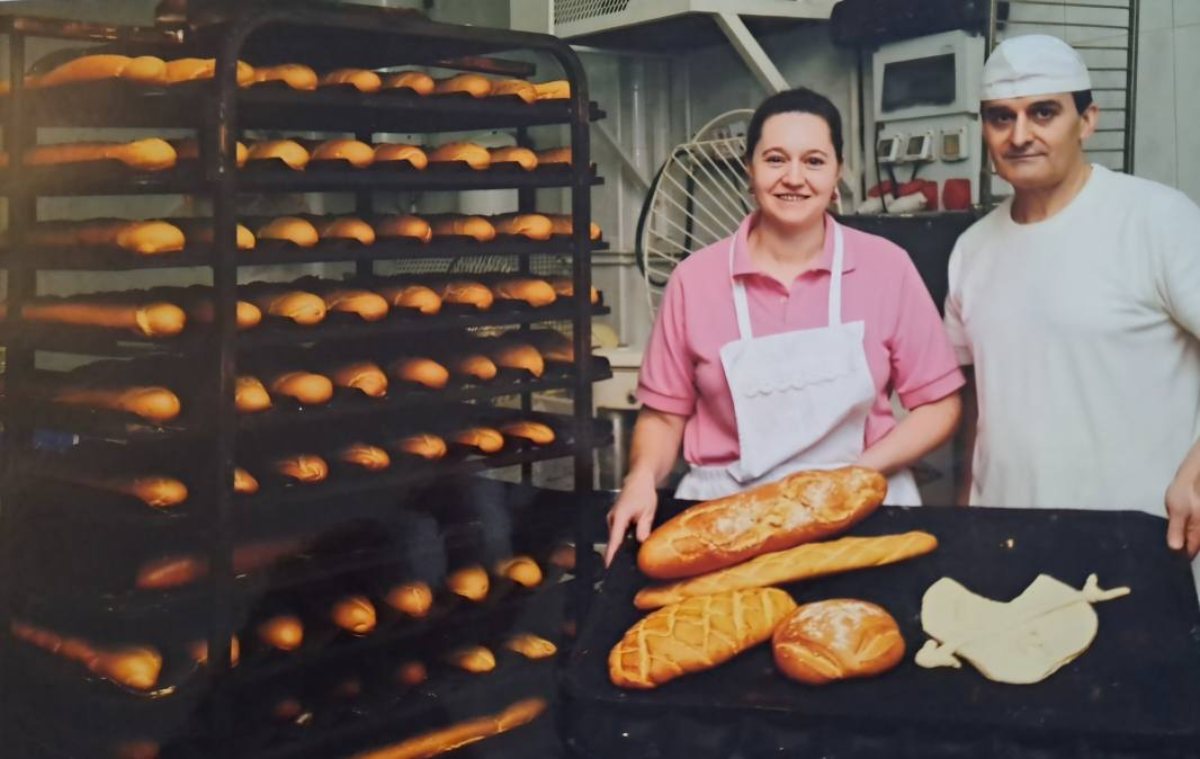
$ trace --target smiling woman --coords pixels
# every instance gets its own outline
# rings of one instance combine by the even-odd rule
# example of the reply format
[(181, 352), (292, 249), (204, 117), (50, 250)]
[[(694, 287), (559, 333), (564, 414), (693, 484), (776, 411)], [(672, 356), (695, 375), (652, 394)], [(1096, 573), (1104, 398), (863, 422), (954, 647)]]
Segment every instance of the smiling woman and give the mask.
[[(609, 561), (629, 525), (636, 523), (638, 539), (646, 539), (657, 506), (656, 487), (671, 470), (681, 445), (690, 469), (675, 494), (682, 499), (707, 500), (730, 495), (804, 469), (826, 469), (856, 463), (890, 475), (887, 503), (913, 505), (921, 501), (908, 467), (951, 435), (960, 415), (958, 390), (964, 381), (930, 295), (905, 251), (881, 238), (841, 227), (828, 213), (842, 171), (842, 123), (835, 106), (821, 94), (802, 88), (775, 94), (758, 107), (748, 126), (746, 159), (750, 192), (758, 208), (743, 221), (734, 235), (690, 255), (671, 275), (645, 356), (637, 394), (644, 407), (635, 428), (629, 474), (610, 518)], [(889, 399), (894, 390), (911, 413), (897, 424)]]

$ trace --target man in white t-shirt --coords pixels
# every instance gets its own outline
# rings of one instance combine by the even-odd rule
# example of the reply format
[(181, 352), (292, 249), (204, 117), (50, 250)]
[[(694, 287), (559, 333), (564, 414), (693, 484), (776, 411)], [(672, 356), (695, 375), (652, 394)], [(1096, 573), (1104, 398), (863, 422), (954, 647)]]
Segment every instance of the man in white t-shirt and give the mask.
[(974, 446), (969, 481), (969, 503), (989, 506), (1133, 509), (1168, 517), (1167, 543), (1194, 558), (1200, 551), (1200, 284), (1200, 209), (1184, 195), (1165, 186), (1087, 163), (1082, 144), (1095, 132), (1098, 116), (1086, 65), (1070, 46), (1055, 37), (1031, 35), (1009, 39), (997, 47), (985, 66), (981, 113), (985, 139), (997, 173), (1014, 187), (1015, 194), (961, 235), (950, 258), (946, 325), (963, 365), (973, 365), (978, 414), (966, 413)]

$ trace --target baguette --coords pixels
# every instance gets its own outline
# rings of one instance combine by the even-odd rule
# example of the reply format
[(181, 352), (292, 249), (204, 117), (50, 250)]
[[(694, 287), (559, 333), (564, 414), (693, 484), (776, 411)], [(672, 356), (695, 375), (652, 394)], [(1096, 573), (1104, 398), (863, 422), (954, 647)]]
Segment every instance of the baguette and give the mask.
[(550, 641), (535, 635), (527, 633), (523, 633), (512, 636), (505, 641), (505, 648), (532, 660), (538, 660), (553, 657), (557, 652), (557, 647)]
[(503, 343), (490, 351), (490, 355), (497, 364), (503, 368), (526, 372), (535, 377), (540, 378), (545, 373), (545, 362), (540, 352), (532, 346), (524, 343)]
[(534, 83), (534, 87), (538, 100), (544, 100), (567, 99), (571, 97), (571, 89), (568, 80), (553, 80), (548, 82)]
[(494, 671), (496, 664), (494, 653), (485, 647), (476, 645), (455, 650), (445, 657), (448, 663), (465, 671), (474, 674), (482, 674)]
[(541, 584), (543, 577), (542, 570), (534, 560), (528, 556), (522, 555), (509, 558), (498, 562), (495, 567), (496, 574), (500, 575), (526, 588), (533, 588)]
[(433, 596), (430, 588), (425, 582), (410, 582), (394, 586), (385, 595), (385, 603), (394, 610), (411, 617), (419, 619), (427, 616), (432, 608)]
[(249, 472), (242, 468), (236, 467), (234, 471), (234, 490), (235, 494), (248, 495), (256, 493), (259, 489), (259, 483)]
[(173, 168), (177, 162), (177, 152), (165, 139), (149, 138), (125, 143), (107, 142), (85, 142), (35, 146), (25, 153), (25, 164), (31, 166), (49, 166), (113, 160), (126, 164), (130, 168), (147, 171), (159, 171)]
[(552, 428), (545, 424), (538, 422), (524, 420), (505, 423), (500, 430), (507, 436), (524, 439), (536, 445), (548, 445), (554, 442), (555, 434)]
[(268, 645), (281, 651), (290, 652), (297, 650), (303, 644), (304, 634), (304, 627), (299, 618), (293, 615), (277, 615), (262, 622), (257, 629), (259, 639)]
[(537, 168), (538, 164), (537, 155), (530, 149), (517, 146), (495, 148), (489, 150), (491, 164), (506, 163), (517, 163), (523, 170), (531, 171)]
[(80, 223), (50, 223), (37, 225), (28, 233), (27, 240), (30, 245), (65, 247), (77, 245), (115, 247), (142, 255), (152, 255), (181, 251), (185, 246), (185, 235), (179, 227), (169, 222), (158, 220), (139, 221), (114, 219), (110, 220), (93, 220)]
[(397, 669), (395, 673), (395, 680), (401, 685), (409, 687), (413, 687), (422, 683), (428, 679), (428, 671), (424, 664), (418, 661), (409, 661), (401, 664)]
[[(575, 293), (574, 284), (572, 277), (555, 277), (547, 280), (558, 296), (564, 298), (573, 298)], [(600, 291), (594, 286), (590, 286), (589, 298), (591, 305), (597, 305), (600, 301)]]
[(558, 299), (554, 289), (547, 281), (534, 277), (506, 277), (497, 281), (492, 287), (492, 291), (497, 299), (505, 301), (520, 301), (534, 308), (541, 308), (552, 304)]
[(375, 158), (375, 151), (371, 145), (357, 140), (344, 138), (329, 140), (321, 143), (314, 148), (311, 153), (311, 161), (321, 161), (344, 160), (355, 168), (365, 168), (371, 165)]
[(45, 88), (78, 83), (98, 81), (109, 79), (120, 79), (146, 85), (159, 85), (167, 83), (169, 67), (162, 59), (152, 56), (129, 57), (124, 55), (98, 54), (81, 56), (60, 65), (43, 75), (35, 77), (28, 82), (28, 86)]
[(354, 217), (345, 216), (318, 220), (317, 230), (321, 239), (337, 239), (350, 240), (366, 246), (374, 244), (376, 240), (376, 232), (370, 225), (361, 219)]
[(303, 64), (290, 63), (275, 66), (257, 67), (254, 71), (254, 84), (280, 81), (293, 89), (302, 90), (316, 90), (319, 80), (317, 74), (313, 69)]
[(456, 356), (450, 363), (450, 368), (456, 373), (470, 378), (475, 381), (486, 382), (490, 381), (496, 377), (499, 371), (497, 366), (491, 359), (484, 355), (476, 353), (469, 353)]
[(382, 471), (390, 467), (391, 461), (386, 451), (379, 447), (362, 443), (354, 443), (339, 450), (337, 454), (339, 461), (354, 466), (373, 472)]
[(449, 371), (441, 364), (429, 358), (417, 357), (398, 358), (389, 365), (390, 374), (401, 381), (415, 383), (434, 390), (439, 390), (445, 387), (450, 377)]
[(423, 72), (415, 71), (405, 71), (390, 75), (384, 80), (382, 88), (388, 90), (408, 89), (419, 95), (428, 95), (433, 94), (436, 88), (435, 80), (429, 75)]
[[(209, 568), (206, 557), (197, 555), (169, 555), (147, 562), (140, 566), (135, 579), (135, 587), (146, 590), (162, 590), (175, 588), (195, 582), (206, 576)], [(234, 548), (232, 559), (233, 572), (243, 574), (265, 569), (282, 558), (294, 554), (303, 548), (303, 542), (293, 538), (244, 544)]]
[(369, 290), (349, 288), (335, 288), (327, 290), (324, 294), (324, 302), (328, 312), (352, 314), (368, 322), (378, 321), (386, 317), (390, 308), (387, 300), (382, 296)]
[[(552, 222), (554, 235), (569, 236), (573, 234), (574, 228), (573, 220), (570, 214), (551, 214), (549, 216)], [(601, 230), (595, 222), (591, 222), (589, 226), (589, 239), (592, 241), (599, 241), (602, 236)]]
[(415, 239), (426, 244), (432, 239), (432, 230), (430, 224), (425, 220), (415, 215), (384, 216), (376, 222), (375, 230), (379, 238), (398, 238)]
[(252, 142), (247, 151), (247, 162), (277, 159), (281, 160), (290, 168), (294, 170), (304, 170), (311, 159), (309, 151), (302, 145), (294, 140), (285, 139)]
[(423, 315), (435, 315), (440, 312), (443, 302), (442, 297), (430, 287), (418, 284), (410, 283), (406, 284), (386, 284), (373, 288), (387, 300), (392, 307), (415, 310)]
[(505, 214), (494, 218), (494, 225), (498, 234), (526, 237), (530, 239), (542, 241), (550, 239), (553, 232), (553, 225), (550, 219), (542, 214)]
[(495, 300), (492, 290), (482, 283), (470, 280), (448, 280), (441, 284), (438, 294), (444, 304), (471, 306), (480, 311), (485, 311), (490, 309)]
[(137, 691), (150, 691), (154, 689), (161, 673), (163, 661), (162, 656), (157, 649), (149, 647), (135, 647), (110, 650), (98, 649), (89, 642), (81, 639), (62, 636), (50, 630), (13, 620), (9, 626), (14, 637), (58, 656), (80, 663), (96, 675)]
[(381, 77), (373, 71), (355, 68), (343, 68), (326, 73), (320, 78), (318, 86), (323, 87), (349, 85), (363, 93), (374, 93), (379, 91), (383, 85)]
[(342, 388), (355, 389), (372, 398), (381, 398), (386, 396), (388, 388), (388, 379), (386, 374), (376, 363), (368, 361), (362, 361), (345, 364), (337, 367), (330, 374), (335, 385)]
[(737, 564), (764, 553), (778, 551), (840, 533), (867, 516), (883, 501), (887, 491), (887, 480), (879, 472), (860, 467), (847, 467), (828, 471), (807, 471), (794, 473), (778, 481), (727, 497), (693, 506), (657, 528), (642, 545), (638, 554), (638, 565), (643, 573), (654, 579), (676, 579), (713, 571)]
[(511, 96), (519, 98), (525, 102), (531, 104), (537, 100), (537, 91), (535, 86), (527, 81), (518, 79), (507, 79), (497, 81), (492, 83), (490, 95), (494, 97)]
[(776, 627), (797, 607), (787, 592), (774, 588), (735, 591), (709, 596), (696, 597), (651, 613), (631, 627), (610, 653), (608, 661), (610, 680), (619, 687), (633, 689), (652, 689), (684, 675), (713, 668), (743, 652), (770, 639)]
[(533, 721), (545, 711), (547, 704), (543, 699), (534, 698), (514, 703), (498, 714), (471, 719), (451, 726), (430, 731), (391, 745), (355, 754), (349, 759), (428, 759), (509, 731)]
[(493, 240), (496, 236), (496, 229), (486, 218), (479, 216), (452, 214), (433, 216), (431, 222), (432, 234), (434, 238), (446, 236), (462, 236), (471, 237), (480, 242), (487, 242)]
[(473, 427), (461, 430), (454, 435), (454, 441), (461, 445), (474, 448), (484, 454), (493, 454), (499, 452), (504, 446), (504, 437), (499, 431), (486, 427)]
[(278, 474), (301, 483), (310, 484), (324, 481), (328, 475), (328, 464), (321, 457), (310, 454), (301, 454), (282, 458), (273, 462), (273, 468)]
[(435, 80), (434, 94), (467, 94), (477, 98), (487, 97), (492, 92), (492, 81), (482, 75), (470, 73), (464, 73), (447, 78)]
[[(178, 160), (199, 160), (200, 156), (199, 140), (193, 138), (187, 138), (174, 142)], [(248, 159), (248, 149), (244, 143), (237, 141), (235, 147), (235, 163), (238, 168), (244, 167)]]
[(445, 163), (464, 162), (473, 170), (483, 170), (489, 168), (491, 163), (491, 155), (487, 149), (475, 143), (457, 141), (446, 143), (437, 147), (427, 154), (429, 162), (434, 164)]
[(323, 298), (309, 292), (299, 291), (278, 290), (274, 288), (264, 288), (252, 293), (250, 300), (261, 311), (269, 315), (288, 319), (302, 326), (310, 326), (320, 322), (326, 317), (326, 307)]
[[(66, 324), (124, 330), (144, 337), (161, 338), (176, 336), (184, 330), (187, 321), (186, 314), (178, 305), (164, 302), (132, 303), (107, 302), (101, 299), (93, 300), (85, 296), (65, 299), (38, 299), (24, 305), (21, 310), (22, 318), (28, 321)], [(7, 307), (0, 304), (0, 312), (7, 316)]]
[(53, 394), (53, 400), (60, 403), (125, 412), (139, 417), (149, 422), (160, 423), (171, 421), (179, 415), (181, 408), (180, 399), (169, 389), (156, 386), (132, 386), (117, 388), (65, 388)]
[(429, 157), (423, 149), (415, 145), (399, 143), (381, 143), (374, 147), (373, 159), (375, 163), (384, 164), (391, 164), (407, 162), (415, 169), (422, 170), (428, 167)]
[(537, 151), (536, 156), (540, 165), (572, 165), (572, 148), (569, 146), (564, 146)]
[(428, 434), (419, 434), (406, 437), (397, 442), (397, 448), (404, 453), (422, 458), (428, 461), (441, 460), (448, 452), (448, 448), (444, 439), (436, 435)]
[(865, 568), (895, 563), (932, 552), (938, 546), (937, 538), (928, 533), (915, 531), (902, 534), (876, 537), (847, 537), (824, 543), (814, 543), (760, 556), (742, 564), (674, 583), (644, 588), (635, 595), (634, 604), (639, 609), (647, 610), (681, 602), (686, 598), (728, 591), (785, 584)]
[(319, 242), (320, 236), (318, 231), (312, 223), (303, 218), (292, 216), (277, 217), (259, 228), (256, 233), (256, 239), (261, 240), (270, 240), (288, 242), (301, 247), (313, 247)]
[(272, 393), (289, 397), (304, 405), (323, 405), (331, 400), (333, 393), (333, 383), (329, 378), (323, 375), (302, 371), (291, 371), (274, 376), (270, 382), (270, 389)]
[(471, 565), (452, 572), (446, 579), (446, 585), (451, 592), (461, 597), (474, 602), (480, 602), (486, 598), (490, 589), (489, 577), (484, 569), (477, 565)]
[(239, 376), (236, 381), (235, 390), (235, 407), (239, 413), (256, 413), (271, 408), (272, 402), (265, 386), (257, 377), (249, 376)]
[(330, 617), (334, 624), (341, 629), (356, 635), (366, 635), (374, 631), (377, 623), (376, 609), (369, 599), (359, 594), (341, 599), (334, 604), (330, 612)]
[[(215, 66), (216, 62), (214, 58), (183, 58), (169, 61), (165, 63), (166, 83), (170, 85), (191, 81), (211, 79), (215, 77)], [(247, 87), (255, 82), (255, 69), (250, 64), (239, 60), (236, 64), (236, 80), (239, 87)]]

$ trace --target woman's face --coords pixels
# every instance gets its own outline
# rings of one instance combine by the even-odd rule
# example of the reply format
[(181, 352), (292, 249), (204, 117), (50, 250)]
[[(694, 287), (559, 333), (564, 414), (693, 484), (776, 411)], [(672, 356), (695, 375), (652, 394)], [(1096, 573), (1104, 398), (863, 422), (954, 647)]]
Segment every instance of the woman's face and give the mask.
[(841, 168), (836, 156), (828, 123), (820, 117), (809, 113), (789, 112), (772, 115), (764, 122), (760, 139), (754, 150), (749, 168), (750, 190), (764, 217), (784, 226), (806, 226), (819, 221), (830, 204), (838, 183)]

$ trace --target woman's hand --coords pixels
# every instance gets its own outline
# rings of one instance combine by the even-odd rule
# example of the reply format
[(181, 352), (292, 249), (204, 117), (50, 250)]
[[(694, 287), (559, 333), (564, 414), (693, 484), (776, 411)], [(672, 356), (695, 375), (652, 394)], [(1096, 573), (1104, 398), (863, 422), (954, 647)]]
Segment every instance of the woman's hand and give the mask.
[(614, 506), (608, 513), (609, 536), (605, 559), (605, 567), (610, 566), (613, 558), (624, 540), (625, 534), (631, 524), (636, 524), (636, 536), (639, 542), (646, 540), (650, 533), (657, 506), (657, 492), (653, 476), (632, 474), (626, 480), (623, 488)]

